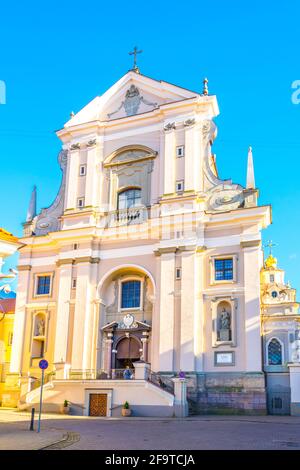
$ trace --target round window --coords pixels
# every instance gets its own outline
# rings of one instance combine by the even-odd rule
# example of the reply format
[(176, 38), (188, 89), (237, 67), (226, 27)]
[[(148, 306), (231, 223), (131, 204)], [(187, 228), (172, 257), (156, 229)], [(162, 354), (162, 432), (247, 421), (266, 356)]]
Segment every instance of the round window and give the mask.
[(273, 298), (276, 298), (278, 295), (277, 291), (272, 291), (272, 294), (271, 294)]

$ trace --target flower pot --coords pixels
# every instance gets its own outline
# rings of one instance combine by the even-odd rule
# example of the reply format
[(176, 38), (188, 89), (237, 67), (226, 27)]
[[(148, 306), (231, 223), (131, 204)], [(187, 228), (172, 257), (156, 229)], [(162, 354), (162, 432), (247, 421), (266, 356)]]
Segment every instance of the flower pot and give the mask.
[(63, 406), (62, 409), (62, 413), (65, 414), (69, 414), (70, 408), (69, 406)]
[(122, 416), (127, 417), (131, 415), (131, 409), (122, 408)]

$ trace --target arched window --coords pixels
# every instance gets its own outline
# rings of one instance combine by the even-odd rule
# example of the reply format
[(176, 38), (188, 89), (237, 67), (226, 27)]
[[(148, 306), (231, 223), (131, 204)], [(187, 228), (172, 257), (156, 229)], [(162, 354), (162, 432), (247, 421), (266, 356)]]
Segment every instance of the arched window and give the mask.
[(118, 210), (127, 209), (134, 207), (140, 206), (141, 204), (141, 189), (137, 188), (132, 188), (123, 191), (118, 194)]
[(141, 282), (137, 280), (130, 280), (121, 283), (121, 308), (124, 309), (136, 308), (140, 308), (141, 302)]
[(268, 364), (271, 365), (282, 365), (282, 346), (279, 340), (275, 338), (273, 338), (269, 341), (268, 346)]

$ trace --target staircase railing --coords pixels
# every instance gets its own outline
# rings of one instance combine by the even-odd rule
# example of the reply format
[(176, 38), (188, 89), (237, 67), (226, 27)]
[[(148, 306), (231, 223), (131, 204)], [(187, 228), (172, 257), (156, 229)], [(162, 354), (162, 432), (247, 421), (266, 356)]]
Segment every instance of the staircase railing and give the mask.
[(148, 378), (148, 381), (166, 391), (174, 395), (174, 384), (172, 380), (171, 379), (176, 376), (173, 376), (167, 377), (153, 371), (150, 371)]

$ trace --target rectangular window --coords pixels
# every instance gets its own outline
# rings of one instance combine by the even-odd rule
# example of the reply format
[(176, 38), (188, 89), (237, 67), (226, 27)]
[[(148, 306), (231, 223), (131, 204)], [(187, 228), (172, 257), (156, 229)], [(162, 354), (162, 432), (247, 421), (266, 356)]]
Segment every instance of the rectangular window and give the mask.
[(176, 192), (183, 192), (184, 188), (184, 181), (182, 180), (178, 180), (180, 181), (176, 181)]
[(122, 282), (121, 287), (121, 308), (124, 309), (134, 308), (138, 308), (140, 307), (141, 287), (141, 282), (139, 281), (125, 281), (127, 282)]
[(47, 275), (43, 276), (38, 276), (37, 281), (37, 289), (36, 294), (39, 295), (48, 295), (50, 292), (51, 277), (50, 275)]
[(73, 278), (72, 281), (72, 289), (76, 289), (77, 282), (76, 278)]
[(86, 165), (80, 165), (79, 170), (79, 175), (81, 176), (85, 176), (86, 174)]
[(229, 280), (233, 280), (233, 259), (231, 258), (228, 258), (224, 259), (215, 259), (215, 280), (218, 281)]
[(270, 274), (270, 283), (273, 283), (274, 281), (274, 274)]
[(78, 244), (76, 243), (73, 244), (73, 249), (76, 250), (78, 249)]
[(84, 198), (82, 197), (80, 198), (78, 198), (77, 201), (77, 207), (80, 208), (84, 207)]
[(184, 146), (177, 146), (176, 149), (176, 156), (179, 158), (184, 156)]
[(176, 268), (176, 279), (179, 280), (181, 279), (181, 268)]

